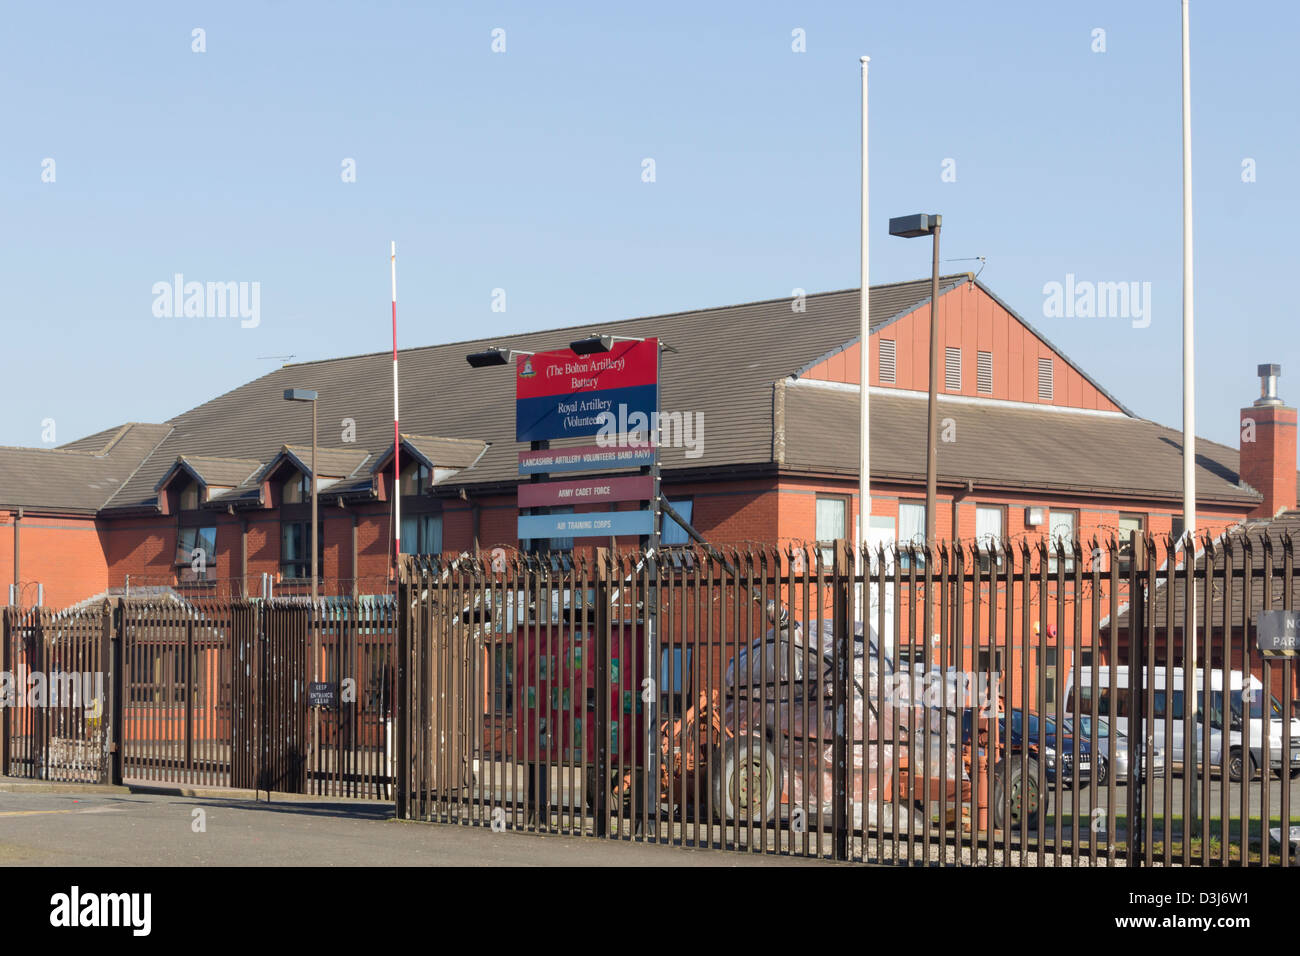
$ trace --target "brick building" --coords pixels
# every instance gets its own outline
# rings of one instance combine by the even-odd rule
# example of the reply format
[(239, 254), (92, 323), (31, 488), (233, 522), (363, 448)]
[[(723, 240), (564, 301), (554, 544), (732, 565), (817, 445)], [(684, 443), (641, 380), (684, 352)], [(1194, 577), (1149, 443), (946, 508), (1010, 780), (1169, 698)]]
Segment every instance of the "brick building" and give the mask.
[[(61, 606), (128, 584), (166, 584), (192, 577), (190, 554), (203, 549), (206, 577), (237, 592), (257, 593), (265, 581), (301, 580), (309, 569), (310, 409), (281, 398), (289, 386), (318, 390), (321, 573), (331, 589), (386, 591), (391, 549), (391, 358), (386, 352), (283, 367), (162, 424), (128, 424), (54, 449), (0, 448), (0, 585), (17, 584), (21, 603), (33, 604), (38, 583), (48, 605)], [(854, 534), (857, 511), (858, 292), (852, 290), (482, 340), (407, 349), (401, 353), (403, 550), (456, 552), (497, 547), (571, 549), (573, 541), (519, 542), (515, 535), (517, 471), (512, 373), (509, 368), (470, 369), (464, 356), (495, 344), (542, 352), (596, 332), (663, 340), (661, 408), (702, 420), (702, 431), (662, 453), (665, 493), (710, 542), (802, 543)], [(975, 278), (960, 273), (941, 279), (937, 326), (945, 363), (939, 403), (937, 534), (971, 539), (1179, 532), (1181, 525), (1181, 432), (1138, 418)], [(872, 288), (872, 536), (912, 541), (924, 527), (926, 384), (929, 324), (928, 279)], [(1238, 449), (1198, 440), (1198, 516), (1201, 530), (1211, 532), (1296, 505), (1295, 410), (1275, 402), (1247, 408), (1255, 428)]]

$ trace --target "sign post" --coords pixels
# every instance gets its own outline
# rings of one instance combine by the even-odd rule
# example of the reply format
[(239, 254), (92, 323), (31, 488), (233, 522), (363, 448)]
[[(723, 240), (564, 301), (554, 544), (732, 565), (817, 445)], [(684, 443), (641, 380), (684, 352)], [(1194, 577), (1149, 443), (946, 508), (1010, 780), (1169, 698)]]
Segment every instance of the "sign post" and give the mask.
[[(659, 687), (657, 644), (658, 554), (662, 539), (661, 474), (657, 440), (661, 355), (659, 339), (605, 339), (600, 349), (584, 355), (569, 349), (516, 356), (516, 441), (530, 443), (530, 451), (519, 453), (519, 474), (529, 476), (529, 483), (518, 486), (518, 539), (561, 538), (614, 538), (619, 535), (637, 535), (646, 554), (645, 668), (653, 674), (642, 693), (646, 704), (646, 805), (658, 825), (658, 749), (655, 744)], [(637, 475), (543, 482), (544, 474), (616, 469), (638, 468)], [(625, 501), (641, 502), (639, 510), (550, 514), (551, 506), (613, 505)], [(597, 446), (550, 449), (550, 440), (597, 436)]]

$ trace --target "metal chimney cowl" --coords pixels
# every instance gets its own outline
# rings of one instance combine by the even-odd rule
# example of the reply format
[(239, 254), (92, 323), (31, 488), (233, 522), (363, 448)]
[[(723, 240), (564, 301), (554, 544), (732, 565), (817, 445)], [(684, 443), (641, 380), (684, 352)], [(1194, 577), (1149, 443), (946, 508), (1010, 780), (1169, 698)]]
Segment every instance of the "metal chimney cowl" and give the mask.
[(1254, 406), (1275, 406), (1284, 404), (1278, 395), (1277, 381), (1281, 373), (1281, 366), (1277, 364), (1262, 364), (1257, 367), (1257, 372), (1261, 380), (1261, 397), (1254, 402)]

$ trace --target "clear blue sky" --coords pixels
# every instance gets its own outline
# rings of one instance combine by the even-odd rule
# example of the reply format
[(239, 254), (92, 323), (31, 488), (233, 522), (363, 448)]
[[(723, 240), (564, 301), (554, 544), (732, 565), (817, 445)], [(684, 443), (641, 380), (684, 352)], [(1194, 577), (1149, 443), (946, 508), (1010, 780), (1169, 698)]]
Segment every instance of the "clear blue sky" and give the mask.
[[(1014, 3), (291, 3), (24, 4), (7, 7), (0, 37), (0, 283), (0, 444), (41, 445), (42, 419), (54, 418), (60, 444), (127, 420), (161, 421), (276, 367), (258, 356), (294, 354), (299, 361), (389, 348), (388, 240), (397, 240), (402, 346), (720, 305), (858, 285), (859, 55), (871, 55), (873, 283), (919, 277), (929, 272), (929, 244), (887, 237), (888, 217), (926, 210), (944, 214), (944, 258), (987, 256), (983, 281), (1141, 416), (1180, 425), (1181, 200), (1178, 2)], [(1256, 364), (1281, 362), (1283, 397), (1300, 401), (1300, 349), (1291, 254), (1300, 193), (1294, 38), (1300, 33), (1300, 4), (1192, 1), (1199, 433), (1236, 446), (1237, 409), (1257, 396)], [(1043, 318), (1043, 286), (1070, 273), (1082, 280), (1151, 282), (1152, 325), (1140, 330), (1124, 319)], [(260, 326), (241, 329), (238, 319), (154, 317), (152, 285), (177, 273), (190, 280), (261, 282)], [(491, 312), (492, 289), (505, 288), (507, 312)], [(644, 157), (656, 160), (656, 183), (640, 181)], [(193, 28), (206, 30), (206, 53), (191, 52)], [(492, 29), (506, 30), (506, 53), (492, 53)], [(1245, 157), (1256, 160), (1257, 182), (1241, 182)], [(806, 53), (791, 52), (793, 29), (806, 31)], [(341, 182), (344, 159), (356, 160), (357, 182)], [(55, 183), (41, 182), (43, 159), (55, 159)], [(946, 158), (955, 159), (957, 182), (940, 181)], [(1107, 51), (1091, 50), (1100, 26)]]

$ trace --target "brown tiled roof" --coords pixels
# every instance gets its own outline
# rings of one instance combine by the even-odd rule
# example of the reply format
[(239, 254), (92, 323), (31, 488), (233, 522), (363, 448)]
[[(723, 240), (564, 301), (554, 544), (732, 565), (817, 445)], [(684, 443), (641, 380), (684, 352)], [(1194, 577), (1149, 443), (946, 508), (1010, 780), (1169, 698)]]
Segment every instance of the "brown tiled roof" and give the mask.
[(169, 425), (131, 423), (105, 431), (59, 448), (49, 449), (23, 448), (0, 448), (0, 508), (7, 509), (16, 507), (78, 513), (93, 513), (103, 507), (111, 497), (136, 471), (172, 430)]
[(177, 469), (187, 470), (208, 488), (234, 488), (253, 478), (263, 466), (262, 462), (251, 459), (244, 459), (205, 457), (192, 457), (181, 455), (158, 483), (159, 489)]
[[(400, 352), (402, 423), (415, 447), (439, 455), (487, 448), (481, 459), (443, 485), (508, 486), (518, 480), (515, 434), (512, 372), (509, 367), (472, 369), (464, 356), (497, 345), (533, 351), (559, 348), (588, 335), (656, 336), (673, 349), (662, 356), (661, 409), (703, 417), (701, 455), (688, 457), (686, 447), (665, 447), (661, 459), (667, 475), (789, 470), (856, 475), (856, 390), (779, 384), (857, 339), (858, 291), (807, 295), (803, 312), (794, 312), (790, 298), (409, 349)], [(318, 390), (322, 475), (355, 479), (361, 492), (366, 472), (392, 450), (391, 353), (382, 352), (283, 367), (174, 418), (170, 435), (108, 502), (108, 509), (154, 508), (157, 483), (181, 454), (195, 460), (239, 458), (271, 463), (288, 444), (308, 462), (311, 418), (282, 400), (289, 386)], [(1072, 413), (987, 403), (952, 404), (959, 441), (939, 448), (940, 474), (946, 478), (1069, 491), (1092, 489), (1109, 493), (1172, 496), (1181, 489), (1179, 432), (1123, 415)], [(873, 399), (873, 409), (885, 416), (873, 431), (873, 474), (918, 479), (924, 470), (924, 402), (902, 393)], [(1217, 500), (1252, 503), (1260, 496), (1236, 485), (1236, 452), (1203, 440), (1198, 444), (1202, 495)], [(930, 281), (923, 279), (872, 288), (872, 326), (878, 328), (928, 301)], [(251, 478), (217, 502), (256, 501), (257, 479)], [(958, 288), (972, 281), (965, 275), (943, 277), (940, 288)], [(343, 426), (354, 432), (355, 445), (333, 448)], [(557, 449), (593, 443), (588, 438), (556, 441)]]
[[(464, 361), (467, 354), (501, 344), (532, 352), (558, 348), (593, 333), (659, 337), (678, 351), (662, 356), (661, 408), (704, 415), (703, 456), (686, 459), (684, 447), (663, 449), (665, 468), (701, 468), (772, 464), (772, 384), (855, 337), (859, 325), (857, 290), (809, 295), (803, 313), (792, 312), (790, 298), (675, 314), (600, 323), (402, 350), (400, 356), (402, 426), (412, 434), (487, 441), (492, 445), (472, 469), (455, 478), (456, 483), (508, 483), (517, 480), (513, 382), (509, 367), (473, 369)], [(153, 506), (155, 484), (178, 455), (254, 458), (270, 462), (285, 444), (309, 445), (311, 417), (287, 408), (281, 393), (290, 386), (317, 390), (321, 441), (346, 418), (355, 422), (356, 447), (382, 455), (392, 444), (391, 352), (378, 353), (285, 366), (175, 418), (175, 434), (111, 502), (111, 509)], [(882, 323), (928, 299), (929, 279), (872, 287), (872, 312)], [(591, 438), (555, 442), (555, 447), (590, 444)]]
[[(434, 467), (464, 469), (474, 464), (485, 451), (485, 443), (480, 440), (437, 438), (428, 436), (412, 435), (403, 433), (402, 438), (405, 443), (424, 459), (424, 464)], [(384, 458), (392, 454), (390, 446)]]
[[(351, 477), (371, 458), (371, 453), (362, 449), (349, 449), (318, 447), (315, 451), (316, 457), (316, 471), (321, 477), (339, 479)], [(308, 445), (284, 445), (282, 451), (293, 458), (305, 472), (310, 472), (312, 463), (312, 446)]]
[[(953, 441), (939, 441), (936, 456), (938, 481), (1015, 488), (1057, 489), (1063, 492), (1091, 491), (1125, 496), (1181, 499), (1182, 489), (1181, 433), (1149, 421), (1117, 414), (1038, 408), (1007, 403), (948, 399), (939, 397), (939, 420), (951, 419)], [(784, 385), (784, 427), (777, 439), (784, 444), (784, 467), (813, 473), (856, 475), (858, 467), (858, 390), (803, 381)], [(871, 396), (872, 478), (924, 479), (925, 471), (927, 401), (924, 395), (874, 389)], [(1198, 498), (1251, 505), (1261, 499), (1257, 492), (1237, 485), (1235, 452), (1203, 438), (1197, 442)]]
[[(1231, 529), (1214, 541), (1213, 594), (1213, 627), (1222, 628), (1226, 596), (1230, 595), (1231, 604), (1230, 619), (1239, 634), (1245, 587), (1244, 576), (1224, 575), (1230, 563), (1233, 572), (1244, 572), (1247, 549), (1249, 544), (1251, 567), (1251, 594), (1249, 604), (1249, 619), (1253, 625), (1264, 607), (1266, 547), (1272, 546), (1272, 575), (1268, 578), (1271, 609), (1282, 609), (1285, 605), (1286, 588), (1283, 576), (1284, 546), (1289, 535), (1294, 549), (1300, 549), (1300, 510), (1290, 510), (1270, 519), (1255, 519)], [(1165, 580), (1158, 579), (1152, 611), (1158, 635), (1167, 625), (1169, 588)], [(1185, 619), (1186, 591), (1184, 572), (1178, 571), (1173, 582), (1173, 627), (1182, 628)], [(1206, 593), (1202, 582), (1195, 590), (1198, 623), (1205, 621)], [(1300, 570), (1291, 577), (1292, 608), (1300, 608)], [(1168, 562), (1166, 542), (1161, 540), (1156, 543), (1155, 559), (1163, 566)], [(1129, 607), (1126, 603), (1117, 617), (1119, 631), (1129, 627)], [(1197, 556), (1196, 567), (1203, 570), (1206, 565), (1206, 555), (1203, 549)]]

